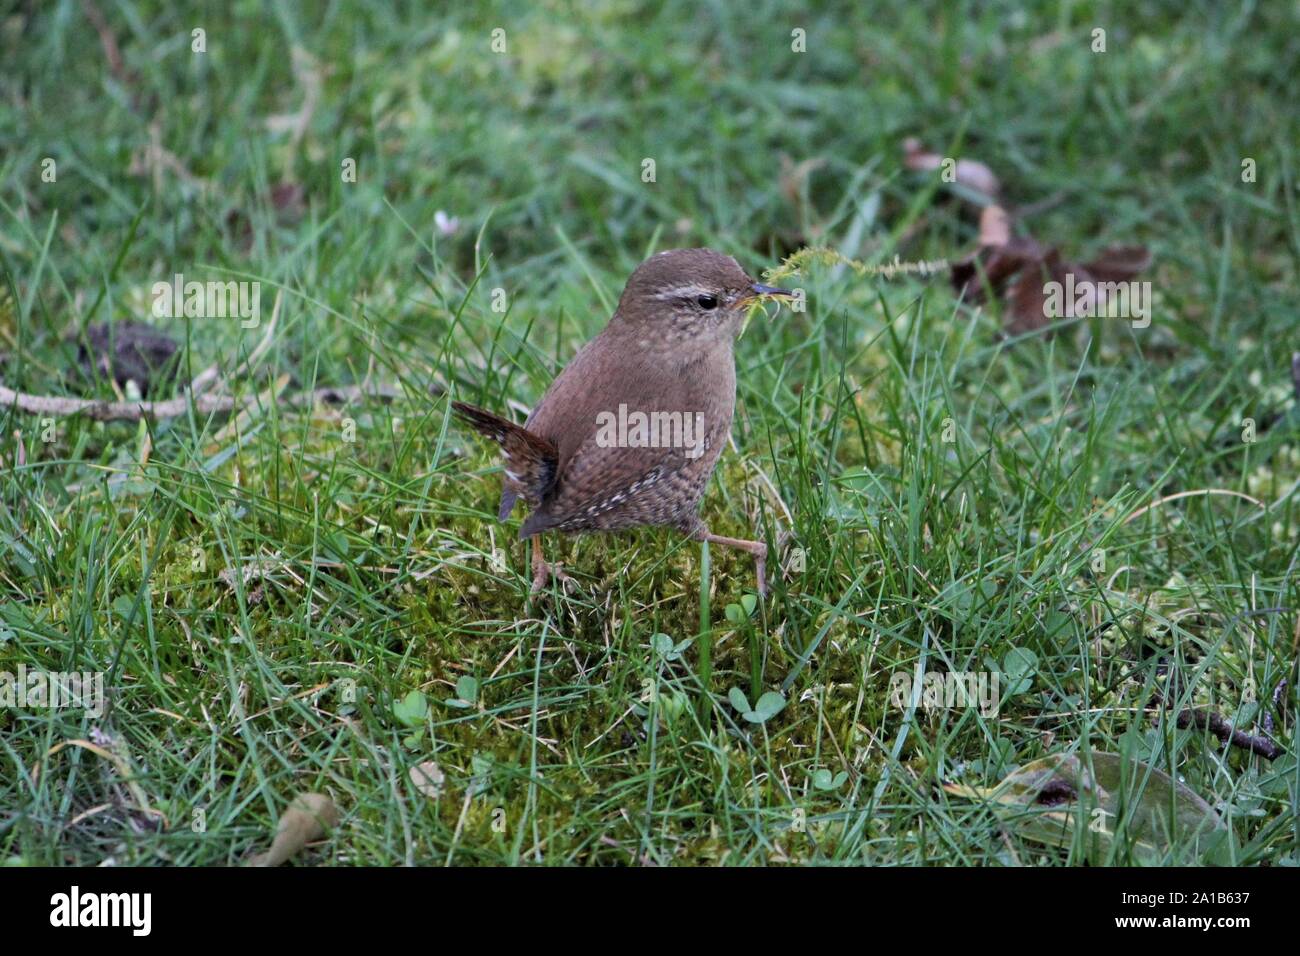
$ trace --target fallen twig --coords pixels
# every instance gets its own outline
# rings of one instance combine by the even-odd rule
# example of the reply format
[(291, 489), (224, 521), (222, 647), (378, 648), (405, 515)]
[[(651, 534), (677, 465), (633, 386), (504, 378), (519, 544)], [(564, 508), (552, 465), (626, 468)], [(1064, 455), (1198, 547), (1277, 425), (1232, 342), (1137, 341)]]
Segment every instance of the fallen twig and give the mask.
[[(62, 417), (82, 414), (99, 421), (120, 420), (124, 421), (161, 420), (182, 416), (191, 406), (201, 414), (221, 413), (241, 408), (251, 399), (242, 400), (228, 395), (194, 394), (192, 388), (180, 396), (163, 401), (133, 401), (120, 402), (95, 399), (34, 395), (15, 391), (0, 384), (0, 407), (13, 408), (29, 414)], [(318, 401), (330, 404), (343, 404), (366, 396), (390, 400), (400, 393), (395, 387), (384, 385), (368, 386), (331, 386), (300, 392), (286, 398), (284, 403), (297, 407), (313, 404)]]
[[(162, 420), (182, 416), (191, 406), (200, 414), (222, 413), (242, 408), (257, 401), (257, 396), (239, 399), (229, 394), (228, 382), (241, 376), (255, 366), (269, 349), (276, 329), (282, 302), (282, 292), (277, 292), (270, 319), (261, 340), (229, 376), (223, 377), (215, 364), (199, 372), (182, 395), (163, 401), (112, 401), (71, 397), (37, 395), (15, 391), (0, 384), (0, 409), (12, 407), (29, 414), (62, 417), (84, 414), (95, 420), (110, 421)], [(322, 402), (328, 404), (344, 404), (365, 397), (393, 400), (401, 393), (396, 387), (385, 385), (325, 386), (294, 394), (284, 399), (285, 404), (297, 407)]]
[(1222, 715), (1202, 709), (1188, 709), (1178, 713), (1177, 726), (1184, 729), (1192, 725), (1208, 730), (1226, 744), (1248, 750), (1269, 760), (1274, 760), (1285, 752), (1282, 747), (1266, 737), (1249, 734), (1243, 731), (1234, 729)]
[(15, 391), (0, 384), (0, 407), (13, 407), (28, 414), (63, 417), (82, 414), (99, 421), (118, 420), (165, 419), (181, 416), (192, 405), (199, 413), (225, 412), (241, 404), (234, 397), (185, 394), (165, 401), (120, 402), (95, 399), (34, 395)]

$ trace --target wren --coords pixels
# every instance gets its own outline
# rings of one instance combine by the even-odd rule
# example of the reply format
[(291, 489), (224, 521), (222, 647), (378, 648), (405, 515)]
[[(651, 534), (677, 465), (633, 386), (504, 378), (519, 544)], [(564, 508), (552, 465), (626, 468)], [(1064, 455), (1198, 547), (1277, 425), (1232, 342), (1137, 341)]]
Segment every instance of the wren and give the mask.
[(544, 561), (540, 535), (548, 530), (568, 534), (615, 531), (642, 526), (669, 526), (695, 539), (750, 552), (755, 560), (759, 594), (766, 594), (766, 545), (762, 542), (713, 535), (698, 513), (703, 493), (730, 433), (736, 395), (733, 347), (749, 307), (765, 296), (793, 297), (792, 292), (756, 283), (731, 256), (703, 248), (662, 251), (643, 262), (630, 276), (611, 320), (564, 368), (521, 426), (471, 404), (452, 402), (455, 413), (479, 432), (497, 442), (506, 462), (498, 518), (505, 522), (520, 497), (532, 509), (520, 529), (520, 539), (532, 538), (533, 592), (543, 589), (552, 574), (564, 579), (561, 569)]

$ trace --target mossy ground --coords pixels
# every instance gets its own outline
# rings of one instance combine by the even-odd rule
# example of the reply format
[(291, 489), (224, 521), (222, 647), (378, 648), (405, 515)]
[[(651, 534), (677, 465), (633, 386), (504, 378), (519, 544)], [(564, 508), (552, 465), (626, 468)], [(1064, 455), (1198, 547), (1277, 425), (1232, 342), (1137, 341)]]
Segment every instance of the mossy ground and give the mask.
[[(152, 320), (187, 345), (187, 376), (213, 361), (231, 370), (276, 326), (237, 395), (365, 382), (398, 385), (399, 398), (299, 408), (264, 400), (239, 417), (192, 415), (149, 426), (55, 421), (5, 411), (0, 456), (0, 668), (104, 671), (114, 695), (103, 720), (68, 711), (0, 709), (0, 859), (30, 863), (235, 864), (263, 845), (294, 792), (331, 793), (344, 821), (306, 863), (1079, 863), (1085, 852), (1030, 843), (986, 806), (945, 796), (941, 781), (990, 785), (1027, 760), (1086, 747), (1127, 752), (1178, 777), (1226, 816), (1240, 861), (1294, 864), (1300, 773), (1294, 755), (1298, 442), (1289, 378), (1297, 302), (1297, 26), (1293, 6), (1052, 4), (1037, 6), (909, 4), (868, 12), (855, 3), (792, 16), (779, 5), (489, 4), (433, 14), (419, 5), (338, 5), (321, 14), (247, 3), (234, 13), (133, 1), (105, 10), (126, 64), (114, 75), (80, 6), (59, 3), (0, 22), (0, 268), (0, 370), (11, 389), (112, 397), (109, 384), (79, 381), (62, 340), (93, 321), (149, 317), (151, 285), (174, 275), (261, 281), (263, 322)], [(447, 391), (496, 409), (525, 409), (608, 313), (629, 270), (654, 248), (709, 244), (761, 272), (804, 243), (829, 245), (864, 261), (954, 259), (974, 243), (972, 207), (899, 163), (905, 136), (991, 164), (1017, 206), (1064, 196), (1028, 223), (1036, 236), (1082, 255), (1116, 242), (1152, 248), (1153, 324), (1063, 321), (1053, 334), (1003, 340), (998, 309), (957, 305), (943, 279), (866, 277), (816, 264), (800, 275), (810, 308), (756, 317), (738, 344), (738, 418), (704, 508), (716, 532), (766, 537), (787, 568), (747, 622), (726, 611), (754, 589), (750, 559), (714, 548), (706, 587), (714, 697), (701, 697), (698, 644), (662, 653), (701, 632), (701, 548), (664, 531), (548, 542), (579, 586), (532, 601), (516, 521), (496, 524), (497, 461), (447, 415)], [(901, 671), (1000, 671), (1027, 651), (1036, 662), (1030, 683), (996, 712), (895, 708), (890, 681)], [(1257, 733), (1268, 716), (1288, 753), (1272, 763), (1175, 725), (1168, 709), (1197, 704)], [(727, 699), (732, 689), (785, 692), (784, 710), (750, 724)], [(416, 688), (429, 700), (428, 718), (407, 727), (393, 708)], [(446, 775), (436, 797), (418, 791), (409, 771), (430, 760)], [(454, 702), (465, 675), (477, 679), (473, 707)], [(434, 227), (437, 209), (461, 220), (453, 236)], [(806, 159), (823, 161), (802, 180), (781, 174)], [(791, 52), (791, 29), (806, 29), (807, 53)], [(193, 28), (206, 28), (207, 53), (191, 52)]]

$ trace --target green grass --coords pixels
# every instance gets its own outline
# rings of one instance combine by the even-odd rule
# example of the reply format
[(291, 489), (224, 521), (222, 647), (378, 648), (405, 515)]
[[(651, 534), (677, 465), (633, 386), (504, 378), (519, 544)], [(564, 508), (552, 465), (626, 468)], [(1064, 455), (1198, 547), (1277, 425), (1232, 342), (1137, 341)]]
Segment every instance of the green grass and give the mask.
[[(235, 864), (262, 847), (295, 792), (327, 791), (342, 810), (341, 826), (299, 859), (317, 863), (1129, 863), (1132, 853), (1046, 847), (939, 784), (991, 785), (1028, 760), (1090, 748), (1128, 752), (1183, 781), (1225, 815), (1240, 863), (1299, 863), (1300, 772), (1295, 757), (1299, 442), (1291, 395), (1300, 223), (1296, 158), (1300, 25), (1293, 4), (1120, 4), (914, 4), (791, 15), (778, 4), (481, 4), (477, 12), (429, 13), (424, 4), (238, 5), (239, 17), (165, 3), (99, 0), (126, 65), (114, 76), (80, 3), (62, 0), (0, 19), (0, 382), (28, 393), (112, 396), (111, 384), (80, 379), (64, 341), (94, 322), (149, 317), (150, 286), (171, 276), (260, 280), (263, 322), (151, 320), (187, 346), (186, 377), (214, 362), (231, 371), (261, 342), (280, 299), (269, 347), (233, 386), (237, 395), (365, 382), (397, 386), (401, 397), (300, 410), (265, 400), (237, 419), (193, 414), (146, 427), (0, 413), (0, 669), (101, 670), (113, 694), (102, 720), (68, 710), (0, 709), (0, 859), (35, 864)], [(1053, 334), (1002, 340), (998, 310), (957, 304), (944, 279), (868, 278), (816, 266), (801, 276), (809, 311), (757, 317), (738, 344), (737, 421), (703, 510), (715, 532), (765, 538), (790, 566), (749, 622), (725, 613), (754, 588), (750, 559), (655, 531), (547, 542), (580, 588), (529, 603), (525, 547), (495, 517), (498, 465), (489, 448), (447, 417), (448, 393), (516, 415), (535, 401), (574, 350), (604, 323), (630, 269), (656, 248), (709, 244), (760, 273), (804, 243), (826, 244), (865, 261), (957, 258), (974, 244), (975, 214), (932, 177), (901, 169), (906, 136), (992, 165), (1014, 206), (1062, 197), (1027, 223), (1035, 236), (1080, 257), (1117, 242), (1152, 248), (1153, 325), (1062, 321)], [(1033, 683), (997, 711), (897, 709), (888, 692), (895, 672), (989, 670), (1016, 648), (1036, 656)], [(1269, 716), (1287, 753), (1272, 763), (1175, 725), (1169, 706), (1207, 706), (1256, 734)], [(783, 691), (787, 706), (761, 724), (746, 722), (727, 696)], [(433, 759), (447, 778), (436, 799), (415, 791), (408, 771)], [(399, 721), (393, 705), (418, 688), (430, 703), (418, 732)], [(801, 186), (783, 189), (782, 158), (824, 161)], [(276, 208), (275, 184), (301, 185), (302, 208)], [(464, 675), (478, 680), (474, 707), (449, 706)], [(151, 827), (132, 792), (166, 815), (166, 828)], [(294, 117), (307, 103), (301, 137), (267, 117)], [(461, 220), (453, 237), (434, 228), (438, 209)], [(847, 774), (838, 788), (812, 785), (819, 770)], [(207, 54), (190, 52), (193, 27), (207, 29)], [(790, 52), (792, 28), (807, 30), (807, 53)], [(1107, 29), (1107, 53), (1090, 51), (1095, 26)], [(506, 29), (507, 54), (488, 48), (495, 27)], [(1242, 442), (1243, 418), (1260, 422), (1257, 442)], [(115, 748), (115, 763), (71, 740)], [(1220, 488), (1236, 495), (1164, 496)]]

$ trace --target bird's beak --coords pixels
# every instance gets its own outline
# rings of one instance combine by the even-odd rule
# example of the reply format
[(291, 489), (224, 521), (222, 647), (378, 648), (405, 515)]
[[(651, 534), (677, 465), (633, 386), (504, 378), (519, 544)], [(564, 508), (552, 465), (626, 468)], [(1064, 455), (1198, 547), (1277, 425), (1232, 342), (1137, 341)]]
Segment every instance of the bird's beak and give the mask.
[(782, 297), (788, 299), (794, 299), (796, 294), (792, 291), (755, 282), (751, 284), (748, 291), (739, 298), (739, 304), (749, 306), (758, 301), (770, 297)]
[(759, 297), (776, 296), (788, 298), (794, 298), (795, 292), (781, 288), (765, 285), (758, 283), (753, 283), (750, 288), (753, 297)]
[(750, 285), (748, 292), (742, 295), (738, 301), (738, 305), (744, 308), (744, 318), (738, 336), (743, 334), (754, 311), (754, 306), (769, 297), (779, 297), (789, 299), (795, 299), (797, 294), (792, 291), (755, 282)]

